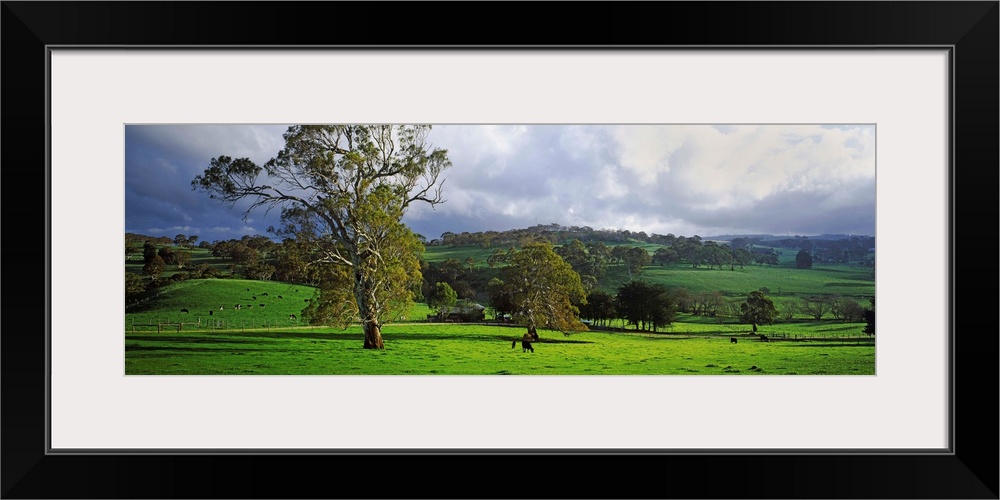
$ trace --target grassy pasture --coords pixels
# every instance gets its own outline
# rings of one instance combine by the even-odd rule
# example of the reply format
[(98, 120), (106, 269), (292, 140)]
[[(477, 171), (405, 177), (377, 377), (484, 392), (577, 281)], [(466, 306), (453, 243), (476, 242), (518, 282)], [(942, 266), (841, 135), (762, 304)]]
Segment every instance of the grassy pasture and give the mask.
[(484, 249), (477, 245), (466, 245), (464, 246), (426, 246), (423, 258), (427, 261), (433, 263), (440, 263), (450, 258), (453, 258), (464, 264), (466, 258), (471, 257), (474, 259), (476, 268), (482, 268), (487, 267), (487, 259), (495, 250), (500, 249), (506, 250), (507, 246), (498, 246)]
[(541, 340), (534, 343), (535, 353), (523, 353), (519, 342), (512, 350), (510, 343), (521, 335), (522, 328), (498, 326), (451, 324), (394, 324), (384, 327), (385, 351), (362, 350), (362, 332), (358, 326), (345, 331), (322, 328), (291, 328), (267, 331), (224, 332), (138, 333), (125, 335), (125, 374), (246, 375), (676, 375), (873, 375), (875, 366), (874, 343), (863, 341), (812, 340), (759, 342), (742, 335), (737, 344), (730, 343), (730, 335), (664, 335), (588, 332), (567, 337), (557, 332), (541, 331)]
[[(198, 279), (178, 282), (155, 290), (154, 295), (143, 302), (126, 309), (125, 328), (130, 331), (134, 325), (136, 329), (153, 330), (158, 323), (185, 323), (183, 329), (196, 328), (199, 322), (207, 329), (211, 326), (233, 328), (254, 327), (259, 325), (292, 326), (302, 324), (298, 317), (314, 295), (315, 289), (308, 286), (276, 282), (222, 279)], [(289, 315), (296, 315), (296, 320), (289, 319)], [(235, 304), (240, 304), (242, 309), (236, 310)], [(182, 309), (190, 311), (185, 314)]]
[[(694, 268), (687, 264), (651, 265), (644, 268), (638, 279), (653, 283), (686, 288), (690, 293), (711, 292), (718, 291), (730, 298), (745, 298), (749, 292), (765, 287), (770, 290), (769, 297), (779, 306), (787, 300), (797, 300), (812, 295), (841, 295), (855, 298), (864, 306), (868, 306), (866, 298), (875, 294), (875, 282), (871, 269), (849, 264), (818, 264), (809, 269), (796, 269), (794, 262), (794, 252), (779, 248), (780, 262), (777, 266), (750, 265), (740, 268), (709, 269), (705, 267)], [(442, 262), (450, 257), (462, 261), (471, 256), (480, 272), (487, 272), (485, 261), (494, 249), (482, 249), (477, 246), (428, 246), (423, 258), (431, 262)], [(599, 289), (615, 294), (619, 286), (629, 280), (625, 266), (611, 266), (598, 284)], [(651, 253), (656, 245), (642, 244)], [(795, 317), (807, 317), (801, 313)]]
[[(225, 259), (213, 256), (210, 250), (202, 248), (184, 249), (177, 246), (170, 246), (175, 251), (185, 250), (190, 253), (191, 257), (190, 261), (186, 267), (182, 269), (174, 265), (166, 266), (161, 276), (168, 277), (178, 273), (190, 271), (195, 269), (202, 264), (206, 264), (215, 269), (227, 275), (230, 274), (229, 265), (237, 262), (232, 259)], [(125, 260), (125, 271), (133, 274), (143, 275), (143, 268), (144, 264), (143, 257), (141, 253), (130, 254), (130, 259)]]
[[(772, 299), (783, 296), (803, 296), (825, 294), (838, 294), (859, 298), (874, 295), (875, 283), (865, 269), (848, 265), (829, 265), (815, 266), (811, 269), (799, 269), (783, 266), (748, 266), (743, 269), (738, 268), (734, 270), (697, 268), (681, 264), (664, 266), (653, 265), (644, 268), (639, 278), (646, 281), (685, 288), (694, 293), (700, 292), (719, 291), (726, 295), (746, 297), (749, 292), (766, 286), (770, 291), (769, 295)], [(609, 268), (608, 274), (599, 285), (614, 288), (628, 280), (624, 268)]]
[[(362, 332), (357, 326), (342, 330), (306, 326), (299, 316), (316, 291), (309, 286), (247, 280), (209, 279), (181, 281), (156, 289), (149, 298), (125, 310), (125, 374), (398, 375), (438, 374), (449, 375), (663, 375), (682, 374), (705, 375), (833, 375), (874, 374), (875, 343), (861, 333), (864, 324), (809, 320), (802, 314), (758, 329), (774, 341), (758, 342), (749, 332), (750, 326), (737, 324), (732, 318), (680, 315), (677, 322), (659, 333), (591, 331), (566, 337), (557, 332), (544, 332), (533, 353), (522, 353), (519, 342), (513, 350), (509, 345), (524, 329), (484, 324), (418, 324), (432, 311), (424, 304), (416, 304), (404, 321), (390, 323), (383, 328), (385, 351), (362, 350)], [(646, 267), (640, 278), (651, 282), (684, 287), (693, 293), (721, 290), (729, 301), (744, 298), (750, 290), (767, 287), (778, 308), (805, 295), (838, 293), (860, 299), (874, 294), (874, 283), (869, 270), (853, 266), (819, 265), (809, 270), (799, 270), (786, 260), (776, 267), (749, 266), (742, 270), (712, 270), (684, 265)], [(481, 271), (491, 250), (472, 247), (428, 247), (428, 261), (472, 256)], [(611, 268), (601, 287), (613, 292), (626, 279), (623, 267)], [(226, 267), (203, 249), (193, 252), (191, 268), (202, 262)], [(157, 323), (184, 323), (182, 328), (170, 326), (157, 333)], [(141, 261), (129, 261), (125, 269), (141, 272)]]

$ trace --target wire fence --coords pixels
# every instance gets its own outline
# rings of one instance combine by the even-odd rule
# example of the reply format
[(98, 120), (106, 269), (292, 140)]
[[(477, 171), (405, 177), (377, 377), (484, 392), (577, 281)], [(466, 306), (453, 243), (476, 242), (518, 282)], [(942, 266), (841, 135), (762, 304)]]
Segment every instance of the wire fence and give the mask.
[(303, 327), (310, 326), (292, 319), (286, 320), (267, 320), (251, 318), (234, 320), (222, 319), (207, 319), (197, 318), (196, 321), (184, 322), (173, 321), (169, 319), (148, 317), (138, 321), (133, 318), (128, 318), (126, 325), (126, 333), (156, 332), (211, 331), (230, 331), (267, 330), (294, 327)]

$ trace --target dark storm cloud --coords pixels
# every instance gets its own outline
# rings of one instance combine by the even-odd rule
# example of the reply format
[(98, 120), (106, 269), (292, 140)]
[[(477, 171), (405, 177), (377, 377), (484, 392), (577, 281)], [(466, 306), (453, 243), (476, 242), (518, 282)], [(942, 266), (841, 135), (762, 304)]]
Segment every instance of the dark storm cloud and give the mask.
[[(437, 206), (414, 205), (403, 221), (430, 240), (446, 232), (504, 230), (553, 223), (678, 235), (738, 233), (810, 234), (831, 233), (874, 234), (875, 202), (874, 126), (742, 125), (691, 126), (651, 125), (435, 125), (430, 138), (433, 146), (447, 149), (454, 166), (444, 173), (444, 203)], [(256, 211), (244, 225), (240, 208), (229, 209), (203, 193), (190, 191), (190, 182), (216, 156), (248, 157), (261, 164), (282, 148), (284, 126), (224, 125), (130, 126), (126, 131), (126, 229), (137, 232), (160, 231), (199, 235), (202, 240), (228, 239), (254, 232), (262, 234), (278, 220), (276, 211), (265, 217)]]
[[(128, 125), (125, 131), (125, 221), (126, 231), (154, 236), (197, 235), (204, 241), (238, 238), (245, 234), (264, 233), (267, 224), (260, 224), (260, 214), (251, 214), (250, 224), (244, 224), (241, 211), (246, 205), (230, 208), (200, 192), (191, 190), (191, 181), (208, 166), (212, 158), (223, 155), (249, 158), (259, 163), (265, 162), (277, 152), (283, 144), (281, 135), (287, 126), (176, 125)], [(272, 215), (267, 222), (273, 225), (276, 221), (276, 216)]]

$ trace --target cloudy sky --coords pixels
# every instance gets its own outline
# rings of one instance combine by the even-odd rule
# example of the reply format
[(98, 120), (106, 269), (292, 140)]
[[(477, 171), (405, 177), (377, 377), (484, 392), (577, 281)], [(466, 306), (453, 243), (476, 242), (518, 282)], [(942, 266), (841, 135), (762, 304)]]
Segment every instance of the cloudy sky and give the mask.
[[(864, 125), (435, 125), (429, 139), (434, 147), (447, 149), (453, 166), (444, 173), (444, 203), (436, 207), (414, 206), (403, 220), (416, 232), (432, 240), (445, 232), (504, 230), (548, 223), (702, 237), (729, 234), (813, 235), (827, 233), (875, 235), (875, 126)], [(217, 156), (247, 157), (262, 164), (281, 150), (287, 125), (128, 125), (125, 130), (125, 231), (155, 236), (198, 235), (201, 240), (212, 241), (265, 233), (268, 226), (278, 224), (278, 213), (255, 212), (244, 222), (241, 207), (230, 208), (191, 188), (191, 182)]]

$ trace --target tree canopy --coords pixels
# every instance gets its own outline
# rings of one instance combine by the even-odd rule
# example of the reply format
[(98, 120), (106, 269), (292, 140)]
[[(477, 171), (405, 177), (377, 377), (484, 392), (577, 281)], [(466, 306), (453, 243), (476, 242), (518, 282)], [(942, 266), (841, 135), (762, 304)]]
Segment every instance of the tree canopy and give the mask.
[(777, 311), (773, 301), (767, 297), (763, 291), (758, 290), (750, 293), (746, 301), (741, 304), (741, 308), (740, 321), (745, 324), (751, 324), (753, 332), (757, 332), (757, 325), (771, 324), (777, 315)]
[(630, 281), (620, 287), (615, 298), (615, 310), (631, 324), (635, 325), (637, 329), (657, 331), (658, 328), (669, 325), (676, 319), (677, 309), (676, 299), (672, 296), (666, 286), (661, 284), (652, 284), (641, 281)]
[(526, 243), (522, 248), (508, 250), (497, 280), (490, 283), (491, 296), (495, 298), (495, 308), (500, 309), (496, 304), (510, 307), (514, 321), (531, 329), (545, 327), (565, 332), (587, 330), (586, 326), (578, 320), (580, 305), (586, 304), (586, 295), (579, 274), (555, 252), (552, 245), (546, 242)]
[(275, 233), (307, 242), (308, 255), (302, 258), (311, 265), (341, 267), (340, 271), (326, 274), (340, 277), (321, 285), (320, 301), (342, 312), (319, 316), (346, 328), (348, 321), (360, 319), (364, 328), (364, 348), (384, 349), (380, 325), (408, 307), (421, 281), (418, 258), (423, 246), (418, 237), (400, 221), (411, 204), (419, 202), (435, 205), (443, 202), (440, 174), (452, 165), (445, 150), (428, 145), (429, 125), (297, 125), (289, 127), (284, 135), (285, 147), (273, 158), (260, 166), (248, 159), (223, 156), (213, 158), (203, 174), (193, 178), (192, 186), (231, 206), (242, 201), (250, 202), (243, 215), (246, 219), (253, 210), (280, 208), (282, 225)]
[(810, 269), (813, 264), (813, 260), (811, 256), (807, 250), (804, 249), (799, 251), (796, 255), (796, 267), (802, 269)]
[(437, 309), (442, 315), (447, 312), (448, 308), (455, 305), (458, 300), (457, 292), (446, 282), (437, 282), (431, 294), (427, 300), (428, 306)]
[(875, 335), (875, 297), (869, 297), (870, 308), (865, 308), (863, 313), (866, 324), (862, 332), (870, 336)]

